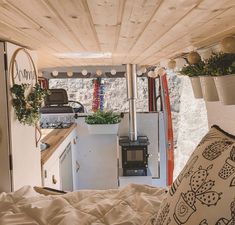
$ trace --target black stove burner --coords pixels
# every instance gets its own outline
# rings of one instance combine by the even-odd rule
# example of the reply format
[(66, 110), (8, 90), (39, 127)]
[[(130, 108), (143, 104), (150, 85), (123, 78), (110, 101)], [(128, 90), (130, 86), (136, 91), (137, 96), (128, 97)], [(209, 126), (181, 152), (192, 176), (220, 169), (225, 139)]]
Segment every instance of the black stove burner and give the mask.
[(50, 123), (46, 122), (48, 123), (41, 123), (40, 126), (42, 129), (62, 129), (71, 127), (73, 123), (58, 122), (52, 123)]
[(129, 137), (124, 136), (126, 137), (120, 137), (119, 142), (120, 147), (121, 145), (122, 151), (122, 158), (123, 176), (147, 176), (148, 160), (148, 151), (147, 146), (149, 145), (149, 141), (147, 137), (145, 136), (139, 136), (137, 140), (135, 141), (130, 141)]

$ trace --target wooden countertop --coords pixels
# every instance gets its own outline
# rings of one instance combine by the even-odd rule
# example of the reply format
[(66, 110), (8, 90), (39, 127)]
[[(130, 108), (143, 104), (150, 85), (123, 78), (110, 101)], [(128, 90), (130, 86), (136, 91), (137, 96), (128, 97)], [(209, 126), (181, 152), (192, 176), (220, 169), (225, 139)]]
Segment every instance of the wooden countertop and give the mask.
[(53, 130), (47, 135), (42, 139), (42, 142), (47, 143), (51, 146), (45, 150), (41, 151), (41, 165), (43, 165), (50, 157), (56, 150), (60, 145), (67, 137), (71, 132), (73, 129), (77, 127), (76, 123), (75, 125), (74, 123), (71, 127), (62, 129), (55, 129)]

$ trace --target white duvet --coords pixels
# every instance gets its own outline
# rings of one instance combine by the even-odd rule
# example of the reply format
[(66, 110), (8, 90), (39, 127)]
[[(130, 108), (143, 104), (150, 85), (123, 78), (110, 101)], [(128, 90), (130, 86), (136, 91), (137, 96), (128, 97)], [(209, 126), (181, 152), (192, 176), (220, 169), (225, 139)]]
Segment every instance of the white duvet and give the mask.
[(26, 186), (15, 192), (11, 193), (0, 193), (0, 225), (73, 225), (150, 225), (154, 224), (155, 219), (161, 203), (165, 196), (166, 190), (143, 185), (136, 185), (132, 184), (118, 190), (90, 191), (79, 191), (57, 196), (46, 196), (36, 193), (33, 188)]

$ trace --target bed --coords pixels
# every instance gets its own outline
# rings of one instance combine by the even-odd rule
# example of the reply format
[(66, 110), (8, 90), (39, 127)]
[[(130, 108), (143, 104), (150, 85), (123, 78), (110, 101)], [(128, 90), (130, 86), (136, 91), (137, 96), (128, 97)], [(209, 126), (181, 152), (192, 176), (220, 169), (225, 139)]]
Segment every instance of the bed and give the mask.
[(47, 195), (38, 193), (32, 187), (26, 186), (15, 192), (11, 193), (0, 193), (0, 225), (68, 225), (72, 224), (85, 225), (187, 225), (235, 225), (235, 136), (229, 134), (217, 126), (213, 126), (204, 138), (200, 142), (183, 169), (172, 185), (169, 187), (169, 191), (160, 188), (143, 185), (132, 184), (120, 189), (110, 190), (87, 190), (56, 195)]
[(162, 201), (166, 195), (166, 190), (149, 186), (132, 184), (118, 190), (114, 190), (96, 191), (92, 190), (73, 192), (61, 195), (45, 195), (37, 193), (31, 186), (26, 186), (13, 193), (2, 193), (0, 196), (0, 224), (3, 225), (40, 225), (38, 224), (63, 225), (75, 224), (88, 225), (92, 224), (97, 225), (105, 224), (108, 225), (121, 224), (130, 225), (134, 224), (145, 225), (152, 225), (155, 219)]

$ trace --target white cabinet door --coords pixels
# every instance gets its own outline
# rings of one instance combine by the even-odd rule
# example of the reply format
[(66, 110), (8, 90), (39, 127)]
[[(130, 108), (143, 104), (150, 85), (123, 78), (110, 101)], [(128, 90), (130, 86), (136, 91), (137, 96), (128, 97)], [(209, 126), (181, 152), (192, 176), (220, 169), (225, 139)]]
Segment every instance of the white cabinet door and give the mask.
[(66, 147), (64, 151), (60, 157), (59, 161), (60, 169), (61, 189), (65, 191), (73, 191), (73, 179), (72, 162), (72, 143), (70, 142)]
[(44, 164), (42, 167), (43, 185), (43, 186), (61, 190), (69, 191), (73, 191), (74, 189), (74, 182), (73, 182), (76, 176), (76, 161), (74, 157), (74, 152), (78, 151), (77, 150), (76, 145), (78, 137), (77, 136), (77, 128), (74, 128), (68, 136), (54, 152), (51, 156)]
[(83, 117), (76, 120), (78, 124), (78, 135), (77, 150), (74, 154), (75, 161), (77, 159), (77, 170), (75, 178), (75, 189), (112, 189), (118, 187), (118, 181), (117, 174), (118, 176), (117, 167), (117, 136), (113, 134), (107, 135), (90, 135), (89, 133)]

